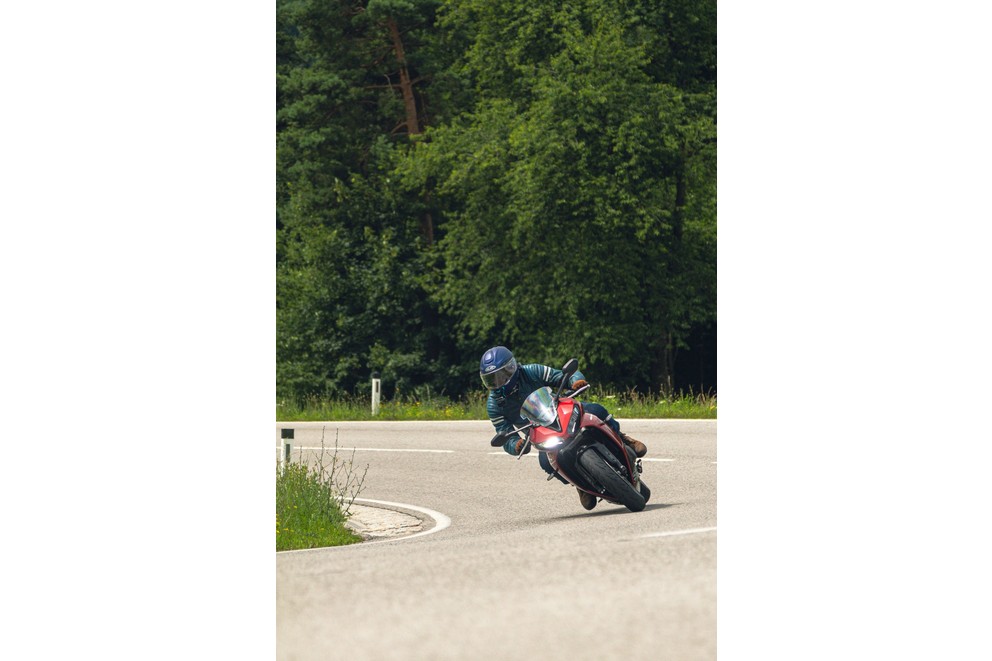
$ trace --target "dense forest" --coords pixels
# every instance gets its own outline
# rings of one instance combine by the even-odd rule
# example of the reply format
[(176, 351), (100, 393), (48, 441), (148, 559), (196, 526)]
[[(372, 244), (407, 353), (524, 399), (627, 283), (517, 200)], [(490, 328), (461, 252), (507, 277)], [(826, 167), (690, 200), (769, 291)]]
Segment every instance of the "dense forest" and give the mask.
[(598, 385), (657, 392), (716, 390), (716, 0), (576, 0), (558, 3), (511, 0), (277, 0), (277, 392), (280, 397), (333, 396), (366, 390), (371, 371), (381, 372), (385, 396), (431, 391), (455, 397), (480, 388), (478, 358), (491, 345), (507, 345), (521, 361), (559, 365), (576, 356), (586, 376)]

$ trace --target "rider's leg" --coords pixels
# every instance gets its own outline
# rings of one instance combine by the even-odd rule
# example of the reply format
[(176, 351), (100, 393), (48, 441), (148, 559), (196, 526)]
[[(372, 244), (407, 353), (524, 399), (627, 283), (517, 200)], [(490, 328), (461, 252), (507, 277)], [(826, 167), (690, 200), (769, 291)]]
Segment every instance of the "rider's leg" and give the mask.
[(582, 402), (582, 405), (585, 411), (601, 419), (618, 434), (620, 433), (620, 426), (618, 421), (609, 413), (605, 407), (597, 403), (592, 403)]
[(602, 420), (616, 432), (624, 442), (633, 449), (637, 457), (642, 457), (646, 454), (647, 450), (646, 446), (641, 442), (621, 432), (619, 422), (600, 404), (583, 402), (582, 404), (586, 412), (596, 416)]
[(591, 510), (595, 507), (599, 500), (593, 495), (582, 490), (577, 488), (578, 493), (582, 506), (587, 510)]

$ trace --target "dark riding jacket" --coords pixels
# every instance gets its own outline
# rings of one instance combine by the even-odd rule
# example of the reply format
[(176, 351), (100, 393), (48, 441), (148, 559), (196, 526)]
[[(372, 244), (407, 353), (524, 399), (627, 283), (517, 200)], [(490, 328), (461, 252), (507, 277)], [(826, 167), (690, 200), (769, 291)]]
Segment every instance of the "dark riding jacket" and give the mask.
[[(564, 376), (562, 371), (542, 364), (529, 364), (520, 366), (518, 379), (511, 392), (505, 392), (505, 387), (490, 392), (487, 401), (487, 413), (498, 434), (527, 424), (527, 420), (520, 415), (520, 409), (525, 399), (533, 392), (541, 387), (550, 386), (555, 391), (560, 385)], [(515, 455), (515, 446), (519, 438), (517, 435), (511, 435), (502, 447), (508, 454)], [(569, 382), (569, 386), (580, 380), (586, 380), (580, 371), (575, 371)]]

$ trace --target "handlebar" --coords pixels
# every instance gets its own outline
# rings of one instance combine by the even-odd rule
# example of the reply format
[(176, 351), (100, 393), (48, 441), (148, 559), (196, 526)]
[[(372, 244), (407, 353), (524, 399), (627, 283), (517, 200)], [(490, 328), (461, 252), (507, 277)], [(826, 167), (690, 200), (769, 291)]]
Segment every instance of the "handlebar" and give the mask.
[(511, 436), (535, 426), (532, 422), (519, 428), (514, 427), (512, 430), (505, 432), (497, 433), (491, 440), (491, 447), (499, 447)]
[(573, 399), (575, 396), (591, 387), (590, 383), (585, 385), (570, 394), (566, 396)]
[[(508, 437), (535, 426), (533, 422), (523, 427), (514, 429), (507, 432), (497, 433), (490, 441), (491, 447), (499, 447), (503, 445)], [(579, 394), (591, 387), (589, 383), (585, 385), (566, 396), (570, 398), (574, 398)]]

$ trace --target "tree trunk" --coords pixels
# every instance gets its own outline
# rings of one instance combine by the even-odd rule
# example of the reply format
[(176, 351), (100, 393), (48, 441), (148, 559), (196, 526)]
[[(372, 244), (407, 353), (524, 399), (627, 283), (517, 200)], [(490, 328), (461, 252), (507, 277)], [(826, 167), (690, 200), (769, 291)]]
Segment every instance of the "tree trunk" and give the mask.
[[(686, 142), (684, 140), (680, 149), (680, 158), (675, 173), (676, 192), (674, 206), (671, 217), (673, 238), (667, 266), (668, 274), (671, 281), (678, 281), (683, 271), (684, 208), (687, 201), (687, 183), (686, 164), (688, 155)], [(675, 343), (673, 328), (673, 321), (669, 316), (662, 331), (663, 342), (657, 359), (659, 363), (659, 386), (666, 397), (674, 395)]]
[(666, 398), (673, 394), (674, 365), (674, 356), (673, 335), (670, 329), (666, 329), (665, 336), (665, 342), (662, 348), (660, 359), (660, 364), (661, 372), (659, 381), (659, 385), (661, 392)]
[(680, 249), (683, 236), (684, 224), (684, 208), (686, 204), (687, 190), (686, 174), (687, 148), (686, 142), (683, 141), (680, 151), (680, 160), (676, 172), (676, 190), (675, 205), (672, 216), (673, 231), (676, 249)]
[(413, 89), (406, 62), (405, 54), (399, 29), (395, 19), (389, 18), (387, 24), (393, 43), (396, 58), (400, 66), (400, 87), (404, 102), (408, 135), (415, 135), (421, 133)]
[[(406, 61), (405, 53), (399, 28), (395, 20), (391, 18), (387, 22), (396, 58), (399, 65), (400, 87), (404, 103), (407, 131), (408, 136), (420, 135), (421, 130), (412, 83)], [(427, 246), (431, 246), (434, 241), (433, 220), (429, 209), (421, 217), (421, 234)]]

